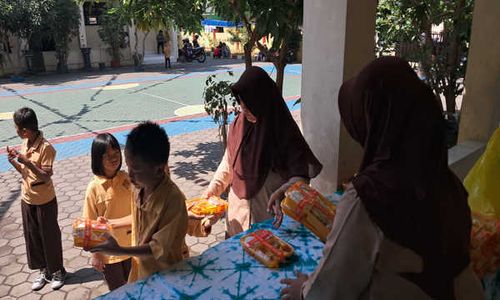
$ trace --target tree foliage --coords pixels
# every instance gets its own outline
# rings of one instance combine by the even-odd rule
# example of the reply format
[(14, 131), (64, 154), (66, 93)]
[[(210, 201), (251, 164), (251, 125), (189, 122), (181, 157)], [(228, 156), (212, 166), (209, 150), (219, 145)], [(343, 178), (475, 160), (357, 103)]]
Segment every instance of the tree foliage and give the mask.
[(77, 36), (80, 23), (80, 12), (75, 0), (54, 0), (54, 4), (53, 9), (49, 10), (43, 21), (47, 29), (44, 33), (55, 40), (56, 56), (58, 60), (58, 70), (65, 70), (67, 61), (69, 46), (72, 37)]
[(100, 37), (102, 41), (109, 45), (109, 52), (113, 59), (113, 60), (118, 61), (121, 59), (121, 55), (120, 48), (124, 44), (125, 40), (126, 33), (124, 32), (124, 28), (126, 25), (125, 19), (121, 15), (117, 14), (108, 14), (103, 16), (101, 28), (98, 31)]
[[(446, 108), (447, 116), (451, 117), (456, 112), (456, 97), (463, 92), (463, 80), (465, 75), (472, 20), (473, 0), (380, 0), (378, 9), (376, 26), (377, 34), (377, 54), (385, 54), (394, 51), (411, 61), (418, 62), (425, 77), (426, 82), (431, 86), (438, 99), (442, 94), (446, 100)], [(443, 25), (442, 34), (432, 34), (432, 25)]]
[(60, 63), (65, 65), (67, 57), (68, 45), (72, 36), (76, 35), (80, 18), (78, 7), (74, 0), (0, 0), (0, 37), (5, 44), (8, 44), (7, 40), (10, 34), (19, 38), (26, 39), (31, 50), (37, 51), (41, 51), (41, 42), (42, 38), (49, 38), (54, 39), (56, 47), (57, 57)]
[[(214, 74), (208, 76), (205, 83), (205, 89), (203, 94), (205, 110), (209, 115), (211, 115), (215, 123), (219, 125), (219, 133), (225, 150), (227, 143), (227, 131), (228, 119), (231, 112), (236, 106), (236, 100), (233, 95), (230, 88), (232, 83), (230, 81), (218, 80), (216, 75)], [(228, 72), (229, 76), (233, 76), (233, 72)]]
[[(284, 77), (284, 72), (287, 62), (286, 60), (288, 53), (290, 41), (299, 30), (303, 20), (303, 0), (285, 0), (281, 1), (269, 0), (210, 0), (209, 3), (221, 17), (234, 21), (243, 23), (249, 37), (248, 42), (244, 44), (246, 67), (252, 66), (251, 57), (251, 51), (256, 46), (272, 61), (277, 70), (277, 77), (276, 81), (280, 89), (282, 89)], [(266, 48), (259, 41), (263, 36), (273, 40), (273, 43), (270, 49)], [(272, 49), (276, 51), (269, 51)]]
[[(137, 64), (142, 64), (144, 55), (145, 39), (150, 31), (156, 31), (160, 29), (168, 28), (174, 25), (178, 26), (187, 31), (199, 31), (201, 27), (202, 14), (205, 8), (204, 4), (205, 0), (172, 0), (168, 1), (160, 0), (120, 0), (115, 3), (116, 7), (109, 12), (112, 14), (119, 15), (126, 20), (130, 24), (134, 24), (136, 28), (135, 35), (134, 56)], [(146, 32), (142, 42), (142, 54), (138, 49), (137, 29)]]

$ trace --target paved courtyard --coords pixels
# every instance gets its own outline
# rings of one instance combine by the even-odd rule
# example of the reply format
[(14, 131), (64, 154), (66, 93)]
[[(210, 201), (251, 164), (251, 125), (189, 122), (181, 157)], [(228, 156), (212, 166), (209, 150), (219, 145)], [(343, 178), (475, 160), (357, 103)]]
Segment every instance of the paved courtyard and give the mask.
[[(184, 76), (198, 76), (196, 81), (190, 83), (181, 81), (170, 88), (179, 94), (167, 91), (168, 84), (158, 76), (167, 76), (160, 67), (145, 73), (135, 73), (118, 69), (115, 80), (129, 80), (129, 84), (140, 84), (131, 88), (104, 90), (103, 78), (116, 75), (104, 74), (91, 75), (69, 74), (74, 80), (65, 80), (59, 76), (45, 76), (24, 84), (2, 84), (0, 92), (0, 112), (13, 111), (23, 105), (29, 105), (38, 112), (41, 126), (58, 151), (53, 178), (59, 205), (59, 222), (62, 232), (65, 267), (69, 273), (65, 286), (60, 291), (52, 291), (49, 284), (37, 292), (31, 292), (31, 284), (37, 273), (29, 269), (27, 265), (20, 209), (20, 176), (13, 171), (6, 162), (4, 146), (17, 144), (21, 141), (13, 135), (12, 119), (0, 121), (0, 299), (90, 299), (107, 292), (107, 286), (103, 283), (101, 274), (91, 268), (89, 253), (73, 247), (71, 233), (73, 220), (81, 215), (84, 192), (92, 176), (90, 168), (89, 146), (92, 139), (92, 132), (106, 130), (113, 132), (123, 144), (126, 134), (133, 124), (146, 119), (157, 119), (171, 136), (171, 149), (170, 163), (173, 179), (188, 198), (197, 196), (206, 188), (223, 154), (217, 130), (209, 118), (199, 115), (175, 118), (175, 109), (193, 105), (200, 105), (204, 79), (210, 73), (241, 68), (241, 64), (228, 64), (228, 66), (206, 66), (204, 70), (198, 66), (179, 66), (172, 72), (184, 72)], [(224, 239), (224, 223), (220, 222), (214, 226), (211, 236), (204, 238), (185, 237), (192, 255), (197, 255)], [(299, 119), (298, 107), (293, 106), (293, 100), (300, 92), (300, 77), (293, 74), (293, 69), (285, 81), (290, 80), (284, 93), (295, 118)], [(186, 101), (186, 105), (174, 105), (173, 101), (162, 100), (156, 104), (155, 97), (139, 94), (140, 85), (153, 95), (179, 102)], [(194, 100), (181, 99), (183, 94), (191, 94)], [(125, 83), (113, 83), (105, 86), (121, 85)], [(15, 95), (7, 94), (13, 90), (17, 91)], [(99, 89), (91, 90), (96, 83)], [(106, 110), (100, 110), (107, 105), (111, 106)], [(160, 86), (164, 87), (155, 91), (151, 91)], [(143, 76), (150, 79), (140, 81)], [(197, 67), (189, 71), (183, 69)], [(60, 90), (66, 86), (71, 88)]]

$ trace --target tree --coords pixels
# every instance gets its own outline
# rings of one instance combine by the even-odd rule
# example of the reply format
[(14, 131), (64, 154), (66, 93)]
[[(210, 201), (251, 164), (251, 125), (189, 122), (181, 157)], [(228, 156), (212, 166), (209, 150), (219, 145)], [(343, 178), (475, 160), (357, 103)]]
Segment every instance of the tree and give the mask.
[(98, 32), (101, 40), (109, 45), (109, 52), (112, 57), (112, 66), (118, 66), (121, 58), (121, 54), (120, 50), (125, 41), (125, 35), (124, 28), (126, 25), (126, 23), (122, 16), (118, 14), (108, 14), (103, 16), (102, 25)]
[[(74, 0), (0, 0), (0, 37), (5, 44), (8, 44), (9, 35), (13, 35), (20, 39), (24, 39), (28, 41), (29, 48), (32, 52), (34, 58), (33, 62), (35, 71), (44, 71), (42, 51), (42, 38), (54, 38), (58, 61), (58, 70), (65, 69), (67, 58), (68, 45), (71, 37), (76, 34), (78, 28), (80, 17), (78, 7)], [(18, 59), (22, 55), (18, 51)], [(11, 59), (7, 54), (6, 58)]]
[[(202, 13), (204, 12), (204, 0), (189, 0), (191, 1), (179, 0), (166, 1), (162, 0), (120, 0), (117, 8), (109, 12), (112, 14), (119, 14), (130, 23), (135, 25), (136, 29), (135, 34), (134, 57), (137, 65), (141, 65), (144, 57), (145, 40), (147, 35), (150, 31), (168, 28), (174, 24), (188, 31), (199, 31), (201, 28)], [(146, 33), (142, 42), (142, 53), (138, 51), (138, 46), (137, 29)]]
[[(225, 81), (217, 80), (216, 75), (214, 74), (208, 76), (205, 85), (205, 89), (203, 95), (204, 99), (205, 111), (210, 115), (211, 115), (215, 123), (219, 125), (219, 136), (221, 137), (223, 145), (223, 149), (226, 149), (227, 143), (227, 131), (228, 119), (232, 109), (233, 112), (236, 105), (236, 100), (232, 93), (231, 88), (231, 81)], [(233, 76), (233, 72), (228, 72), (229, 76)], [(231, 110), (230, 104), (232, 108)]]
[[(462, 93), (464, 87), (463, 82), (465, 75), (472, 20), (473, 0), (452, 0), (448, 1), (434, 0), (380, 0), (376, 25), (378, 39), (377, 44), (377, 53), (382, 54), (397, 50), (406, 59), (419, 63), (425, 77), (426, 82), (430, 85), (439, 100), (442, 94), (446, 101), (446, 115), (447, 119), (453, 119), (456, 111), (456, 97)], [(443, 24), (443, 32), (439, 35), (432, 35), (432, 24), (437, 25)]]
[[(18, 39), (18, 45), (21, 38), (28, 41), (29, 48), (33, 53), (33, 57), (32, 66), (34, 71), (44, 71), (43, 56), (41, 50), (41, 46), (42, 34), (45, 26), (43, 21), (53, 6), (55, 0), (0, 0), (0, 14), (3, 18), (0, 18), (0, 29), (2, 37), (5, 41), (11, 33)], [(21, 58), (21, 49), (18, 48), (17, 57)]]
[(43, 22), (49, 30), (44, 33), (55, 40), (56, 56), (58, 60), (57, 71), (67, 71), (67, 63), (69, 43), (70, 43), (72, 37), (77, 35), (80, 22), (80, 14), (79, 9), (75, 1), (71, 0), (56, 0), (53, 7), (44, 18)]
[[(276, 82), (281, 91), (282, 90), (284, 77), (284, 70), (286, 66), (290, 39), (296, 34), (302, 24), (303, 18), (303, 0), (285, 0), (281, 1), (269, 0), (211, 0), (210, 4), (214, 7), (216, 12), (221, 16), (238, 22), (242, 22), (249, 38), (247, 43), (244, 46), (246, 68), (252, 65), (252, 59), (251, 55), (252, 49), (256, 46), (272, 61), (276, 68), (277, 72)], [(262, 37), (266, 37), (273, 40), (272, 49), (276, 51), (271, 51), (259, 42)]]

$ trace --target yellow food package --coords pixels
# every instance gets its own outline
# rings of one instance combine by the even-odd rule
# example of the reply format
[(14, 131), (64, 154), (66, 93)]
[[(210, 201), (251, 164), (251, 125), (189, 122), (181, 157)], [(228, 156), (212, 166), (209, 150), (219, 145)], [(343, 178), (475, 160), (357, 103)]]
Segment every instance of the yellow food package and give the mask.
[(280, 264), (285, 262), (287, 258), (293, 255), (294, 251), (293, 247), (275, 235), (269, 230), (262, 229), (250, 233), (244, 236), (239, 240), (244, 250), (264, 265), (270, 268), (278, 268)]
[(468, 174), (464, 181), (464, 184), (469, 194), (469, 204), (473, 212), (487, 216), (494, 217), (500, 221), (500, 127), (493, 134), (488, 143), (485, 151)]
[(472, 266), (477, 275), (481, 278), (487, 274), (495, 273), (500, 267), (500, 220), (492, 217), (487, 217), (477, 214), (473, 214), (472, 218), (471, 245), (470, 257)]
[(212, 215), (222, 213), (227, 210), (227, 202), (220, 198), (215, 196), (212, 196), (207, 199), (203, 198), (196, 198), (188, 200), (186, 204), (190, 211), (195, 214), (200, 215)]
[(81, 247), (85, 249), (93, 247), (107, 240), (106, 234), (110, 233), (111, 229), (108, 224), (101, 223), (94, 220), (87, 219), (81, 218), (77, 218), (73, 223), (73, 231), (74, 247)]
[(281, 205), (283, 212), (295, 220), (303, 224), (317, 236), (321, 240), (325, 242), (333, 224), (336, 208), (332, 203), (317, 191), (304, 182), (297, 182), (290, 187), (285, 193), (286, 198), (282, 201)]

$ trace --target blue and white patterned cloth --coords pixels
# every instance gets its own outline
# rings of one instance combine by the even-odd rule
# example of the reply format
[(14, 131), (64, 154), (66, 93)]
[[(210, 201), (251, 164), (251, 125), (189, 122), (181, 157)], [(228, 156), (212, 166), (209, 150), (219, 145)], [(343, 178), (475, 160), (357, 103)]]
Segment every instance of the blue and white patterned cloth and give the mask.
[[(272, 227), (271, 220), (256, 224), (249, 230), (231, 238), (207, 250), (199, 256), (184, 260), (167, 271), (156, 273), (144, 280), (124, 286), (97, 299), (115, 300), (120, 299), (211, 299), (280, 299), (280, 292), (283, 286), (279, 281), (283, 278), (295, 278), (294, 271), (310, 273), (315, 269), (321, 258), (324, 244), (302, 225), (285, 216), (282, 226), (277, 230)], [(295, 253), (290, 262), (279, 269), (269, 269), (261, 264), (243, 250), (239, 241), (240, 237), (247, 233), (259, 229), (268, 229), (294, 247)], [(486, 277), (483, 281), (487, 300), (500, 300), (500, 269), (496, 274)], [(340, 198), (337, 193), (326, 198), (337, 204)]]
[(302, 225), (285, 216), (282, 226), (277, 230), (273, 228), (270, 220), (254, 225), (248, 232), (260, 229), (268, 229), (293, 246), (295, 250), (290, 262), (284, 265), (279, 269), (269, 269), (261, 264), (243, 250), (239, 240), (246, 232), (235, 236), (207, 250), (200, 255), (183, 261), (166, 271), (154, 274), (148, 278), (122, 287), (99, 298), (112, 300), (117, 299), (278, 299), (283, 285), (279, 283), (282, 278), (295, 278), (294, 271), (300, 271), (304, 273), (310, 273), (314, 270), (322, 256), (322, 251), (324, 244)]

